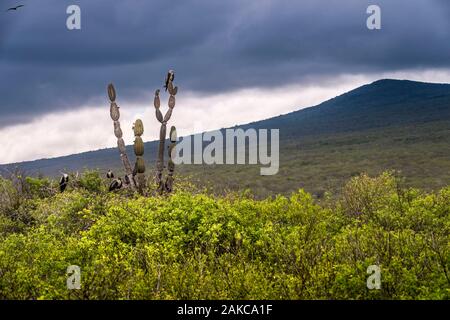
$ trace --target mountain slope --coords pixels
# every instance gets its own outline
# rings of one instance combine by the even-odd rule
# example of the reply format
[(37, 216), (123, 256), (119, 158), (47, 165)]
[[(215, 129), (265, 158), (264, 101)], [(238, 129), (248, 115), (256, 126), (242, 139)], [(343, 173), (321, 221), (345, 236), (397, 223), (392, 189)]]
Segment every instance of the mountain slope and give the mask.
[[(258, 195), (263, 196), (276, 193), (287, 193), (301, 187), (320, 196), (326, 190), (339, 190), (341, 182), (362, 171), (377, 174), (386, 169), (400, 170), (406, 176), (408, 184), (426, 189), (434, 189), (446, 185), (450, 179), (450, 84), (434, 84), (395, 80), (380, 80), (368, 85), (363, 86), (313, 107), (265, 120), (238, 126), (242, 128), (280, 128), (280, 171), (276, 176), (262, 177), (258, 174), (260, 166), (238, 166), (224, 165), (220, 166), (192, 165), (177, 166), (176, 172), (191, 175), (197, 183), (210, 185), (213, 190), (220, 192), (226, 189), (239, 189), (250, 188)], [(78, 171), (84, 168), (96, 168), (103, 170), (114, 168), (122, 170), (117, 148), (101, 150), (64, 157), (16, 164), (30, 174), (39, 173), (52, 176), (58, 175), (61, 170)], [(145, 144), (147, 162), (152, 166), (155, 161), (157, 142), (153, 141)], [(129, 146), (128, 155), (132, 158), (133, 151)], [(0, 165), (0, 172), (6, 168)]]
[(450, 84), (432, 84), (401, 80), (380, 80), (371, 84), (360, 87), (347, 93), (322, 103), (317, 106), (304, 109), (270, 119), (249, 124), (243, 127), (282, 128), (280, 135), (297, 137), (301, 136), (356, 131), (398, 125), (417, 124), (446, 119), (450, 119)]

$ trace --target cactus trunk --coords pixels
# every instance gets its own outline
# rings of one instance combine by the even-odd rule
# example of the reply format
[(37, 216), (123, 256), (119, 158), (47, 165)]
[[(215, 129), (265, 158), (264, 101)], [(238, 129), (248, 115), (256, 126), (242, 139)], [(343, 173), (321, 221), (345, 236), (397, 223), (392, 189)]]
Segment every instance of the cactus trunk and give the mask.
[(165, 185), (165, 189), (168, 193), (172, 192), (173, 188), (173, 177), (175, 168), (175, 164), (173, 161), (173, 156), (175, 152), (177, 137), (176, 129), (173, 125), (171, 128), (170, 135), (170, 144), (168, 152), (169, 159), (168, 164), (168, 175), (166, 179)]
[(120, 116), (119, 108), (115, 102), (116, 96), (116, 92), (113, 84), (109, 84), (107, 89), (110, 102), (110, 115), (113, 121), (114, 129), (114, 133), (117, 139), (118, 148), (120, 153), (120, 157), (125, 169), (125, 173), (128, 178), (124, 180), (129, 181), (129, 186), (134, 190), (136, 186), (133, 178), (131, 166), (130, 162), (126, 153), (125, 141), (121, 138), (123, 134), (121, 129), (119, 120)]
[(160, 133), (160, 137), (156, 169), (155, 179), (157, 186), (157, 191), (161, 194), (165, 191), (169, 193), (172, 191), (173, 181), (173, 176), (175, 165), (172, 159), (172, 150), (174, 150), (175, 142), (171, 140), (174, 132), (176, 137), (176, 131), (175, 127), (172, 127), (170, 132), (171, 144), (169, 148), (168, 175), (165, 182), (163, 182), (164, 160), (165, 143), (166, 137), (167, 123), (171, 118), (176, 101), (175, 96), (179, 88), (173, 87), (172, 78), (168, 77), (167, 86), (170, 96), (168, 102), (169, 109), (164, 116), (162, 114), (160, 110), (160, 99), (159, 95), (160, 91), (156, 89), (154, 102), (156, 118), (161, 124)]
[(134, 147), (134, 151), (136, 156), (136, 160), (134, 173), (137, 177), (137, 181), (138, 191), (142, 194), (144, 194), (145, 186), (145, 162), (143, 157), (144, 153), (144, 146), (143, 141), (141, 137), (144, 131), (143, 122), (138, 118), (134, 124), (133, 129), (135, 136)]

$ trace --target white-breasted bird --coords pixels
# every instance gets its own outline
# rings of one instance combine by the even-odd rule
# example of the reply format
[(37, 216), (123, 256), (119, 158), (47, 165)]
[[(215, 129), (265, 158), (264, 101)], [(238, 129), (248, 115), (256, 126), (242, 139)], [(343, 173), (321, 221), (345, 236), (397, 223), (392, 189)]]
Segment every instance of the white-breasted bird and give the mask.
[(66, 188), (69, 181), (69, 177), (68, 174), (63, 174), (59, 182), (60, 192), (64, 192)]
[(110, 179), (114, 178), (114, 173), (110, 170), (108, 170), (107, 175), (106, 175), (108, 179)]
[(109, 190), (110, 192), (122, 188), (123, 182), (122, 184), (122, 180), (119, 176), (119, 178), (113, 180), (111, 184), (110, 185)]
[(165, 84), (164, 87), (166, 92), (168, 89), (169, 82), (172, 82), (174, 79), (175, 74), (173, 70), (169, 70), (165, 80)]

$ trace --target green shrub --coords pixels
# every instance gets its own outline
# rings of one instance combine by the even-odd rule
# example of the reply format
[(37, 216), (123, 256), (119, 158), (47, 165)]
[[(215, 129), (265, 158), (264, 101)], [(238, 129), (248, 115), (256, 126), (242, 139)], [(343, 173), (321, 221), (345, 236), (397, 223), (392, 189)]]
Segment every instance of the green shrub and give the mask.
[(40, 178), (26, 177), (25, 181), (27, 183), (30, 196), (33, 197), (43, 198), (48, 197), (56, 193), (56, 189), (52, 184), (50, 180), (46, 178)]
[(0, 213), (3, 214), (8, 213), (16, 209), (20, 205), (21, 201), (20, 195), (13, 185), (12, 181), (5, 179), (0, 176)]
[[(413, 189), (401, 190), (395, 177), (388, 173), (374, 179), (364, 175), (352, 179), (346, 187), (346, 196), (330, 208), (317, 204), (311, 195), (301, 190), (288, 197), (279, 196), (262, 200), (255, 200), (245, 194), (230, 194), (225, 197), (217, 197), (201, 192), (178, 190), (169, 197), (130, 197), (126, 192), (108, 193), (97, 183), (99, 175), (89, 174), (87, 180), (95, 182), (91, 193), (86, 186), (43, 198), (31, 199), (22, 203), (19, 210), (28, 211), (34, 222), (20, 228), (19, 221), (0, 215), (0, 298), (9, 299), (450, 299), (449, 269), (450, 265), (450, 188), (427, 194)], [(81, 290), (66, 289), (66, 270), (69, 265), (78, 265), (81, 269)], [(381, 290), (369, 290), (366, 285), (368, 266), (376, 264), (381, 267)], [(359, 209), (363, 214), (352, 214)]]
[(81, 187), (90, 192), (94, 193), (98, 193), (105, 190), (104, 185), (104, 184), (100, 174), (98, 171), (93, 171), (87, 170), (89, 171), (85, 171), (79, 180), (80, 187)]

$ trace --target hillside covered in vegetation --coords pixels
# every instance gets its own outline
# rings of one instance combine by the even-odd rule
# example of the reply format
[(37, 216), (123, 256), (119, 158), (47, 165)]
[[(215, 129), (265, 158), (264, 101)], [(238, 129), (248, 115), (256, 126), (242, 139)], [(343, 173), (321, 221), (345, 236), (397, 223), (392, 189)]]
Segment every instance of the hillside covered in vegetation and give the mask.
[[(381, 80), (356, 89), (312, 107), (269, 119), (235, 127), (245, 129), (251, 128), (280, 129), (280, 170), (275, 176), (260, 176), (260, 165), (177, 165), (176, 172), (191, 177), (191, 181), (201, 187), (206, 186), (214, 190), (216, 194), (226, 194), (228, 190), (239, 192), (248, 188), (261, 200), (270, 195), (282, 194), (286, 196), (302, 187), (316, 198), (321, 198), (327, 190), (338, 196), (344, 185), (350, 178), (363, 172), (376, 176), (388, 169), (400, 171), (407, 185), (427, 191), (436, 191), (448, 185), (450, 178), (450, 85), (394, 80)], [(59, 176), (61, 170), (71, 172), (82, 171), (87, 168), (103, 171), (111, 169), (119, 173), (122, 167), (117, 147), (58, 158), (0, 166), (0, 174), (6, 174), (17, 166), (30, 175)], [(145, 159), (149, 169), (153, 171), (156, 158), (158, 143), (154, 141), (145, 143)], [(128, 145), (128, 154), (133, 162), (133, 147)], [(105, 106), (105, 118), (109, 109)]]
[[(88, 171), (79, 177), (73, 177), (65, 193), (59, 193), (54, 182), (47, 179), (16, 176), (11, 180), (0, 178), (0, 299), (426, 299), (450, 299), (450, 187), (430, 193), (405, 187), (403, 181), (389, 172), (373, 178), (363, 174), (348, 181), (337, 199), (327, 192), (318, 204), (308, 192), (299, 189), (287, 197), (279, 196), (258, 200), (248, 191), (219, 197), (179, 180), (173, 195), (144, 197), (124, 190), (107, 193), (107, 183), (97, 172)], [(81, 290), (68, 290), (66, 270), (72, 264), (81, 268)], [(381, 269), (381, 290), (369, 290), (366, 285), (369, 265), (378, 265)]]

